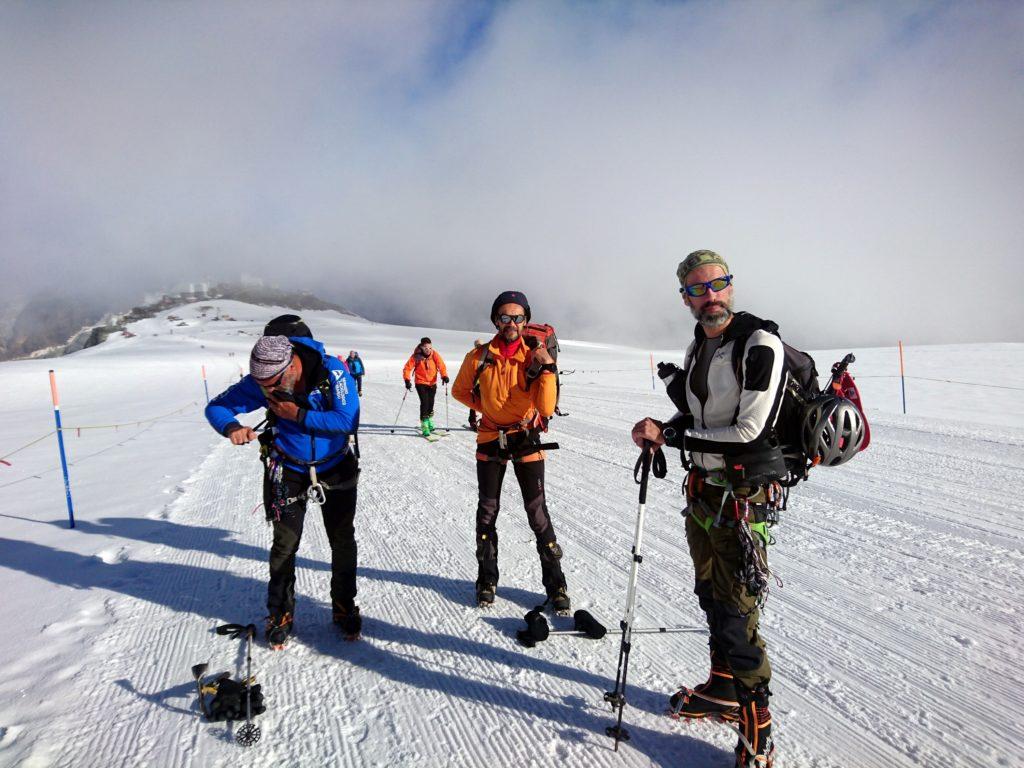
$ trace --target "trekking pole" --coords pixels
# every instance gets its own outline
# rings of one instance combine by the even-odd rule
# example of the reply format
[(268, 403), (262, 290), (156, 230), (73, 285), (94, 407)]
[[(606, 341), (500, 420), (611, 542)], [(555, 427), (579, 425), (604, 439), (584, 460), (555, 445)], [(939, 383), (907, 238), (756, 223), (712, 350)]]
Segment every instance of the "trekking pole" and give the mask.
[(407, 397), (410, 390), (406, 389), (405, 393), (403, 396), (402, 401), (398, 410), (395, 421), (392, 428), (390, 429), (390, 433), (394, 433), (403, 407)]
[[(619, 658), (614, 691), (604, 693), (604, 700), (611, 704), (613, 711), (618, 708), (617, 721), (615, 725), (606, 727), (606, 734), (615, 739), (614, 752), (618, 749), (619, 741), (629, 741), (629, 731), (622, 726), (622, 722), (632, 634), (638, 567), (642, 560), (641, 550), (648, 481), (656, 446), (644, 440), (644, 446), (634, 472), (640, 470), (638, 508), (632, 552), (632, 558), (627, 590), (626, 607), (623, 619), (620, 623), (621, 635)], [(664, 476), (665, 462), (663, 454), (657, 449), (659, 460), (656, 475)]]
[(451, 431), (450, 424), (448, 386), (449, 385), (445, 384), (445, 393), (446, 415), (446, 431)]
[(251, 700), (252, 676), (252, 668), (251, 649), (256, 627), (250, 623), (245, 629), (247, 637), (247, 668), (246, 691), (246, 723), (236, 732), (236, 741), (239, 745), (247, 747), (253, 745), (258, 742), (261, 736), (261, 729), (252, 720)]

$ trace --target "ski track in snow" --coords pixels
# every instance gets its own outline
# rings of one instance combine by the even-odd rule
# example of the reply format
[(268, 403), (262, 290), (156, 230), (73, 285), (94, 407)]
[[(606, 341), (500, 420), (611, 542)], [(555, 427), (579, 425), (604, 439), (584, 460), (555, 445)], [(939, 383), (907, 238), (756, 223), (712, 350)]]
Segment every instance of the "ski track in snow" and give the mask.
[[(262, 629), (270, 532), (258, 508), (261, 471), (254, 450), (218, 443), (189, 477), (168, 490), (169, 502), (123, 525), (90, 556), (28, 545), (4, 551), (3, 566), (72, 587), (76, 598), (65, 619), (42, 628), (0, 682), (0, 765), (266, 766), (301, 765), (731, 766), (735, 736), (719, 724), (674, 722), (664, 715), (668, 695), (680, 684), (700, 683), (707, 671), (707, 643), (697, 634), (635, 636), (624, 722), (633, 737), (615, 753), (603, 729), (615, 721), (601, 695), (613, 686), (619, 641), (555, 637), (530, 650), (513, 639), (525, 612), (543, 600), (537, 554), (511, 468), (506, 477), (498, 522), (502, 579), (494, 607), (482, 611), (473, 605), (475, 480), (472, 433), (461, 428), (467, 409), (450, 401), (452, 434), (431, 445), (404, 423), (389, 433), (402, 392), (399, 382), (366, 381), (360, 438), (363, 457), (357, 513), (363, 640), (345, 643), (332, 625), (328, 597), (329, 549), (317, 508), (310, 507), (298, 559), (296, 633), (288, 649), (274, 653), (258, 642), (252, 662), (269, 710), (257, 719), (264, 738), (244, 754), (232, 739), (235, 726), (199, 719), (191, 665), (210, 661), (210, 671), (244, 675), (244, 645), (212, 633), (218, 622), (255, 622)], [(1023, 724), (1024, 676), (1011, 661), (1024, 658), (1024, 623), (1018, 585), (1024, 562), (1024, 519), (1015, 486), (1024, 464), (1021, 432), (999, 428), (929, 430), (884, 415), (874, 419), (872, 448), (842, 470), (818, 470), (791, 495), (769, 557), (784, 586), (774, 588), (761, 622), (772, 660), (778, 767), (1019, 766), (1001, 747)], [(643, 415), (664, 416), (671, 410), (663, 395), (565, 379), (562, 404), (571, 416), (554, 420), (551, 435), (563, 448), (548, 454), (548, 500), (573, 601), (613, 629), (621, 616), (636, 510), (630, 425)], [(667, 480), (651, 480), (638, 597), (636, 626), (701, 625), (680, 513), (682, 470), (671, 450)], [(49, 696), (19, 709), (43, 674)], [(572, 619), (549, 617), (553, 628), (568, 628)], [(82, 520), (77, 536), (101, 533)], [(437, 421), (445, 419), (443, 393), (438, 393)]]

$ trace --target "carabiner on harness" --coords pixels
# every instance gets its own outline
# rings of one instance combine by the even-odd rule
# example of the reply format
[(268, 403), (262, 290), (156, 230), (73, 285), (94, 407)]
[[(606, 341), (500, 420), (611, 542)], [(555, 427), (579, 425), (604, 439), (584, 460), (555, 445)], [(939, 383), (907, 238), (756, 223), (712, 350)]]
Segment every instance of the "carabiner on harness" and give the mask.
[(306, 492), (307, 498), (312, 500), (319, 506), (323, 506), (326, 501), (326, 491), (324, 486), (318, 480), (315, 467), (311, 465), (309, 468), (310, 481), (310, 485)]

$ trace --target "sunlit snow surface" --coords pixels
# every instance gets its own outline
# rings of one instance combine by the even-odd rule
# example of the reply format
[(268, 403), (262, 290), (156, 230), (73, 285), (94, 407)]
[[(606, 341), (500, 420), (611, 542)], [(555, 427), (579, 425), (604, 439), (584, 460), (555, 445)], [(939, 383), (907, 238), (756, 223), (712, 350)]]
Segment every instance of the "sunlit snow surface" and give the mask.
[[(205, 364), (212, 396), (236, 379), (264, 322), (278, 312), (229, 301), (173, 309), (186, 326), (161, 316), (132, 325), (133, 338), (118, 337), (65, 359), (0, 363), (1, 456), (54, 429), (46, 369), (56, 368), (65, 426), (132, 425), (65, 433), (78, 528), (69, 531), (55, 438), (49, 437), (0, 464), (0, 606), (0, 765), (161, 766), (253, 765), (730, 766), (734, 739), (721, 725), (676, 723), (663, 715), (666, 698), (679, 684), (703, 681), (708, 651), (701, 635), (636, 636), (624, 719), (633, 737), (614, 754), (603, 730), (613, 718), (601, 695), (612, 687), (619, 641), (558, 637), (527, 651), (513, 639), (524, 612), (541, 601), (539, 564), (515, 483), (508, 479), (499, 523), (502, 579), (496, 604), (485, 612), (473, 607), (475, 478), (472, 433), (463, 430), (467, 410), (438, 395), (436, 420), (453, 435), (433, 445), (415, 436), (416, 404), (410, 396), (393, 435), (389, 432), (404, 393), (399, 370), (421, 335), (429, 334), (454, 375), (474, 338), (488, 336), (485, 321), (476, 333), (395, 327), (310, 311), (304, 318), (333, 353), (359, 349), (367, 366), (360, 440), (363, 456), (357, 523), (364, 638), (345, 644), (332, 628), (328, 599), (329, 551), (318, 511), (311, 509), (299, 555), (297, 635), (286, 652), (257, 647), (253, 661), (270, 709), (259, 720), (264, 738), (243, 756), (228, 726), (199, 719), (190, 666), (209, 661), (211, 672), (241, 670), (240, 644), (211, 633), (217, 622), (262, 622), (269, 532), (259, 508), (260, 467), (254, 447), (233, 447), (206, 427), (201, 367)], [(1020, 496), (1024, 464), (1024, 345), (907, 348), (908, 415), (902, 415), (896, 349), (861, 350), (854, 368), (874, 429), (871, 448), (844, 468), (818, 470), (793, 494), (769, 557), (785, 587), (774, 589), (762, 622), (775, 672), (772, 701), (780, 766), (1020, 766), (1018, 735), (1024, 726), (1024, 596), (1024, 508)], [(553, 421), (551, 437), (562, 444), (548, 462), (549, 501), (573, 601), (613, 627), (621, 617), (636, 509), (630, 425), (642, 416), (672, 413), (660, 384), (652, 390), (649, 350), (565, 342), (562, 351), (564, 417)], [(700, 624), (680, 512), (681, 467), (672, 455), (668, 480), (651, 482), (637, 626)], [(816, 354), (821, 370), (848, 350)], [(655, 352), (655, 360), (681, 360), (678, 350)], [(676, 321), (685, 339), (692, 321), (681, 314)]]

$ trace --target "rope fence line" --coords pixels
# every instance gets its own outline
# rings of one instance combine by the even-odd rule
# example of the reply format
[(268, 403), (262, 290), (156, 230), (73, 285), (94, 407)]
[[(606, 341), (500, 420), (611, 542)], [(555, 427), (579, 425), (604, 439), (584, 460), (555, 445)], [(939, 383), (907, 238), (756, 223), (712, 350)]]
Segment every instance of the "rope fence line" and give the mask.
[[(192, 402), (171, 412), (159, 416), (141, 420), (109, 424), (73, 426), (64, 426), (58, 431), (63, 432), (76, 431), (79, 437), (82, 430), (105, 429), (117, 429), (121, 427), (140, 426), (162, 420), (178, 414), (198, 404), (197, 400)], [(10, 466), (5, 460), (14, 455), (40, 442), (53, 435), (57, 434), (58, 430), (54, 429), (18, 448), (0, 457), (0, 461)]]
[[(1024, 387), (1015, 387), (1004, 385), (988, 384), (977, 382), (970, 382), (955, 380), (916, 376), (905, 376), (904, 378), (908, 379), (928, 381), (943, 383), (949, 383), (968, 386), (1009, 390), (1014, 391), (1024, 391)], [(898, 374), (891, 375), (863, 375), (855, 376), (854, 379), (884, 378), (888, 379), (901, 378)]]

